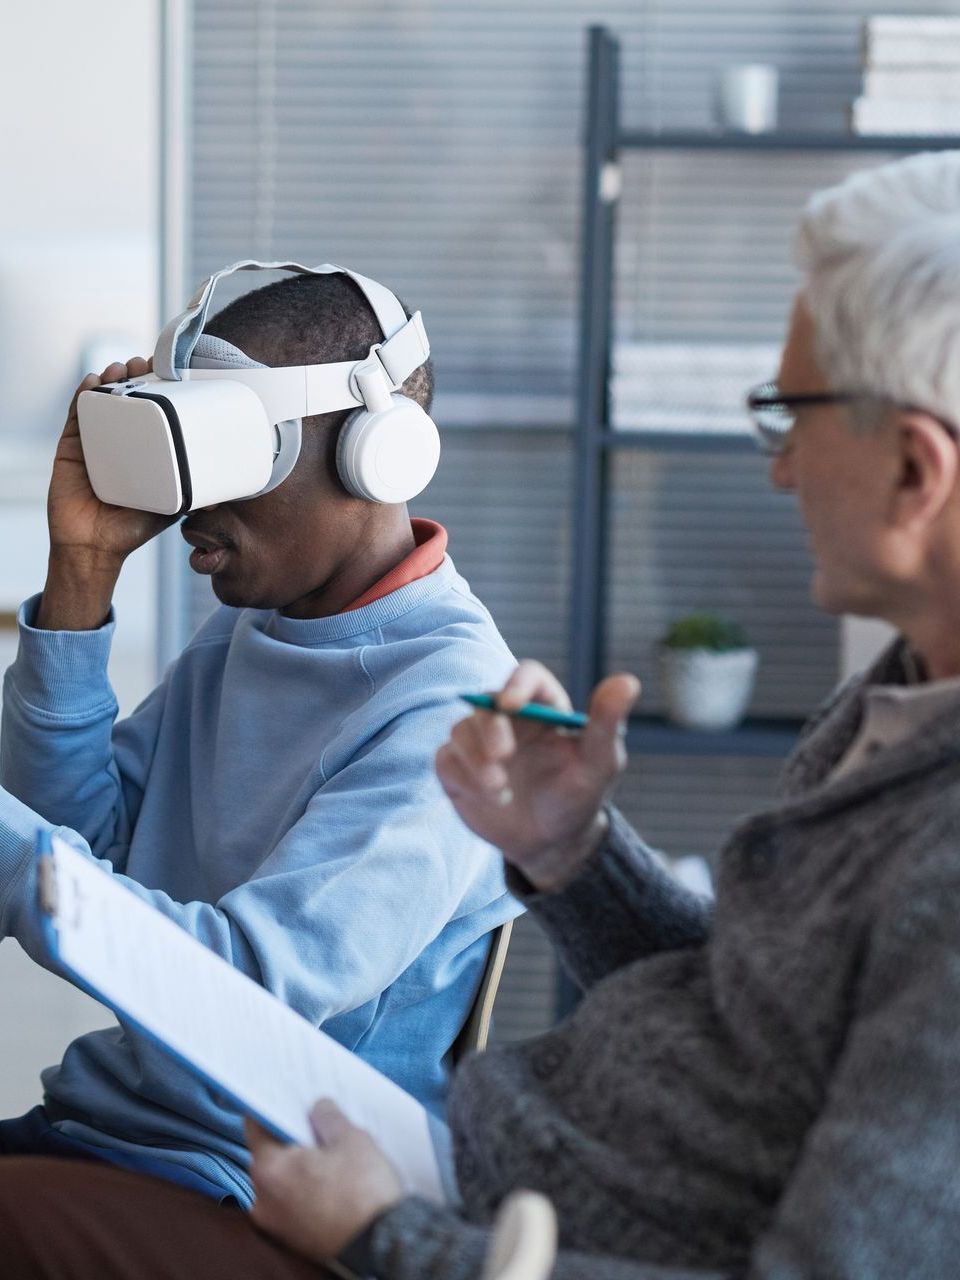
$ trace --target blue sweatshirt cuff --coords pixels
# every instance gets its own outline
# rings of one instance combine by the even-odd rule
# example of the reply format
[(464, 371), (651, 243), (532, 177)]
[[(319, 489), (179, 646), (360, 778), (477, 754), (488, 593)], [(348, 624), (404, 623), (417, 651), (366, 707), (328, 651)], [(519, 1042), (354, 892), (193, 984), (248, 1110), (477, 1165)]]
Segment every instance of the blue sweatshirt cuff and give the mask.
[(7, 673), (8, 684), (26, 705), (52, 716), (73, 716), (99, 711), (116, 701), (107, 674), (107, 666), (115, 625), (115, 616), (112, 608), (105, 623), (99, 629), (87, 631), (54, 631), (37, 629), (33, 624), (40, 598), (39, 594), (25, 601), (18, 612), (19, 642), (17, 657)]

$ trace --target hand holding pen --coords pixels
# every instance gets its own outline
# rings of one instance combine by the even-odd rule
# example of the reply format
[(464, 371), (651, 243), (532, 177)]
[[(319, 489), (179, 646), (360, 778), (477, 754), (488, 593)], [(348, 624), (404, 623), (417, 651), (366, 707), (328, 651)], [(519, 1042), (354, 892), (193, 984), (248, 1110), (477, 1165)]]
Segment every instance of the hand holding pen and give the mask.
[(570, 882), (599, 845), (607, 828), (603, 806), (627, 761), (623, 735), (626, 718), (641, 689), (632, 675), (614, 675), (599, 683), (591, 698), (586, 723), (568, 726), (564, 732), (529, 715), (528, 704), (534, 703), (568, 715), (573, 714), (568, 696), (553, 674), (537, 661), (522, 661), (500, 692), (494, 695), (497, 711), (478, 709), (458, 723), (437, 757), (437, 775), (461, 817), (472, 830), (501, 849), (505, 857), (538, 891), (555, 891)]

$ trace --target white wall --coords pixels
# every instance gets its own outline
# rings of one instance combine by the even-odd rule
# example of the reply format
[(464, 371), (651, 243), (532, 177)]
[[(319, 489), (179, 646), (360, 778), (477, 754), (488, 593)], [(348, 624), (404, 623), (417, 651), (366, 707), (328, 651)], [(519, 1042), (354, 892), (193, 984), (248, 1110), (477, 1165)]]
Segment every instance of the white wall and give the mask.
[(158, 188), (157, 173), (158, 0), (43, 0), (35, 6), (6, 6), (0, 54), (0, 112), (8, 125), (0, 134), (0, 172), (4, 177), (0, 216), (0, 436), (30, 436), (52, 443), (62, 425), (64, 407), (95, 346), (125, 359), (128, 344), (150, 351), (157, 327)]
[[(71, 390), (89, 363), (151, 350), (157, 329), (159, 0), (44, 0), (28, 6), (5, 5), (0, 56), (0, 165), (4, 193), (0, 206), (0, 612), (41, 587), (46, 554), (44, 496), (53, 452)], [(68, 1041), (87, 1028), (110, 1021), (94, 1003), (37, 967), (9, 940), (0, 944), (0, 1116), (17, 1114), (39, 1099), (38, 1069), (58, 1059)], [(117, 599), (119, 625), (111, 671), (123, 708), (129, 708), (154, 682), (155, 558), (148, 548), (126, 565)], [(0, 667), (9, 660), (11, 635), (0, 632)]]
[(79, 233), (154, 233), (156, 220), (156, 142), (159, 14), (157, 0), (40, 0), (32, 5), (4, 5), (4, 38), (0, 45), (0, 111), (7, 125), (0, 133), (0, 168), (5, 176), (0, 225), (2, 231), (29, 231), (46, 236)]

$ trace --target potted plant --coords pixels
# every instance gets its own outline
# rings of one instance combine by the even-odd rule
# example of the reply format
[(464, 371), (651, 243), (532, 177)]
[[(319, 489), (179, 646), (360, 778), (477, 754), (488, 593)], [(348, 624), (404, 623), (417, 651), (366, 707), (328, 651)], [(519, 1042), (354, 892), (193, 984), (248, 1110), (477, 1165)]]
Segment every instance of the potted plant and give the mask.
[(742, 719), (752, 694), (758, 659), (757, 651), (749, 645), (741, 627), (728, 619), (709, 612), (697, 612), (682, 617), (673, 622), (659, 644), (660, 669), (668, 716), (674, 722), (688, 728), (714, 730), (730, 729)]

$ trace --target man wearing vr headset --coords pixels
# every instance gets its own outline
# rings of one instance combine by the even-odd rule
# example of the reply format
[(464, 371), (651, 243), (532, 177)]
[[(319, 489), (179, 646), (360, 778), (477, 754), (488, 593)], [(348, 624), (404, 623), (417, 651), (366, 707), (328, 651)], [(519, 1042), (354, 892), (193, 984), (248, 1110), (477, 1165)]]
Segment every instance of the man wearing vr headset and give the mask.
[[(285, 266), (297, 275), (243, 296), (206, 323), (214, 276), (160, 338), (154, 359), (117, 364), (81, 383), (58, 449), (49, 496), (50, 560), (46, 586), (20, 610), (21, 646), (4, 686), (0, 812), (0, 930), (44, 964), (32, 866), (38, 827), (52, 826), (163, 913), (439, 1113), (443, 1102), (450, 1051), (474, 998), (494, 928), (516, 913), (493, 849), (464, 829), (435, 781), (433, 756), (459, 714), (459, 692), (496, 686), (515, 664), (488, 614), (445, 554), (446, 534), (438, 524), (409, 518), (405, 503), (434, 473), (439, 446), (429, 417), (433, 375), (423, 325), (379, 284), (338, 268)], [(95, 1157), (247, 1205), (252, 1197), (240, 1114), (127, 1026), (81, 1037), (43, 1077), (44, 1106), (0, 1126), (0, 1153)], [(183, 514), (192, 568), (208, 576), (221, 604), (137, 711), (119, 724), (105, 668), (113, 630), (112, 593), (125, 557)]]

